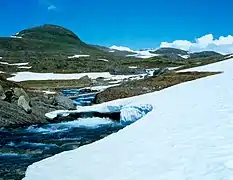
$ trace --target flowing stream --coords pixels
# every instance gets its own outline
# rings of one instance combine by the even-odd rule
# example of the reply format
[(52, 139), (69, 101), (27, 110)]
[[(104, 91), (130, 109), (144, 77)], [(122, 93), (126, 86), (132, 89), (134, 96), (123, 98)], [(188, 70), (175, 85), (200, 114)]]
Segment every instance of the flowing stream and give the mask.
[[(23, 178), (26, 170), (29, 165), (35, 162), (54, 155), (61, 152), (75, 149), (79, 147), (93, 142), (101, 139), (125, 127), (119, 123), (111, 121), (110, 119), (93, 117), (94, 118), (80, 118), (74, 121), (63, 122), (59, 123), (54, 123), (43, 125), (35, 125), (21, 128), (9, 129), (0, 129), (0, 180), (4, 179), (8, 179), (17, 180)], [(95, 95), (94, 93), (87, 95), (85, 91), (81, 90), (63, 90), (62, 93), (66, 96), (72, 96), (74, 104), (81, 106), (91, 105)], [(76, 95), (80, 96), (75, 98)]]

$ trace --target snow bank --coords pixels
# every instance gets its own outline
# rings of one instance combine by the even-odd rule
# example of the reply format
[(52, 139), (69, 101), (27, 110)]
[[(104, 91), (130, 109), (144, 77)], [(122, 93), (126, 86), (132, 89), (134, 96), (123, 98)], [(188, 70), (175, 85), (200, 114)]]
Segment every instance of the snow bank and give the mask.
[(120, 80), (127, 79), (131, 77), (136, 77), (141, 75), (112, 75), (108, 72), (90, 73), (86, 73), (68, 74), (63, 74), (47, 73), (43, 73), (25, 72), (19, 72), (15, 74), (14, 75), (14, 76), (10, 78), (8, 78), (8, 80), (18, 82), (32, 80), (64, 80), (79, 79), (82, 77), (87, 75), (88, 77), (92, 79), (96, 79), (100, 77), (104, 78), (107, 80)]
[(89, 112), (112, 113), (110, 112), (120, 112), (120, 121), (122, 125), (130, 124), (142, 118), (143, 117), (153, 109), (152, 105), (148, 104), (130, 104), (126, 105), (123, 103), (124, 104), (119, 104), (115, 106), (111, 105), (106, 105), (105, 107), (101, 105), (102, 106), (96, 106), (78, 107), (77, 110), (59, 110), (47, 113), (45, 115), (47, 118), (52, 120), (58, 116), (62, 116), (65, 117), (69, 115), (70, 113)]
[(120, 116), (120, 120), (122, 124), (129, 124), (138, 120), (142, 118), (143, 117), (153, 109), (152, 105), (147, 104), (145, 105), (133, 105), (123, 106), (121, 110), (119, 111), (121, 112)]
[(114, 134), (94, 143), (82, 147), (78, 149), (62, 153), (36, 163), (28, 167), (24, 180), (62, 180), (67, 179), (94, 180), (117, 180), (121, 179), (134, 180), (140, 180), (144, 179), (149, 180), (171, 180), (182, 180), (186, 179), (193, 180), (207, 180), (232, 179), (233, 175), (233, 102), (233, 90), (232, 86), (233, 82), (233, 59), (198, 68), (195, 70), (216, 71), (224, 71), (224, 73), (184, 83), (156, 92), (135, 97), (113, 101), (99, 106), (136, 103), (150, 103), (153, 107), (153, 111), (135, 123)]
[(194, 71), (205, 72), (211, 71), (212, 72), (220, 72), (228, 70), (229, 69), (223, 68), (220, 67), (224, 66), (232, 61), (232, 59), (228, 59), (230, 60), (226, 60), (210, 64), (203, 66), (196, 67), (188, 69), (186, 69), (178, 71), (179, 72), (189, 72), (193, 71), (194, 73)]
[(76, 58), (85, 57), (90, 57), (90, 55), (75, 55), (73, 56), (69, 56), (68, 59)]

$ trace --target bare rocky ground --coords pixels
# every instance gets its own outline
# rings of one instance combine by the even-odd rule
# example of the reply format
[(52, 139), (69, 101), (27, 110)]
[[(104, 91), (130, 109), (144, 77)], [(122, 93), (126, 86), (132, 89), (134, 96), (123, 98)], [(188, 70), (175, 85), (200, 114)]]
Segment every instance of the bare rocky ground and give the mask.
[(125, 98), (139, 95), (156, 91), (159, 91), (165, 88), (181, 83), (212, 75), (218, 74), (220, 72), (182, 72), (178, 73), (174, 72), (170, 72), (157, 76), (149, 77), (142, 80), (128, 82), (124, 83), (119, 86), (109, 88), (106, 90), (96, 95), (95, 102), (97, 104), (117, 99)]
[[(52, 95), (47, 96), (40, 92), (31, 91), (27, 91), (22, 85), (12, 82), (6, 80), (6, 75), (0, 75), (0, 115), (0, 127), (8, 127), (21, 126), (35, 124), (45, 123), (49, 123), (45, 116), (45, 113), (60, 109), (75, 109), (72, 103), (72, 100), (61, 97), (59, 93)], [(22, 102), (20, 97), (24, 97), (24, 101)], [(30, 108), (29, 112), (27, 108)], [(25, 110), (25, 106), (27, 107)]]

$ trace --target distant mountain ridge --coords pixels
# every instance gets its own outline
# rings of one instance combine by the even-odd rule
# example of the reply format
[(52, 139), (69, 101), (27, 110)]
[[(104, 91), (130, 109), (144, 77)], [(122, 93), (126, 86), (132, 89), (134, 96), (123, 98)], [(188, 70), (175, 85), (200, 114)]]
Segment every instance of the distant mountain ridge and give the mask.
[[(133, 51), (133, 50), (128, 51), (126, 50), (130, 48), (123, 48), (121, 45), (119, 49), (117, 46), (113, 46), (108, 49), (113, 49), (117, 51), (119, 51), (123, 50), (124, 53), (128, 52), (132, 54), (132, 53), (136, 54), (131, 56), (140, 57), (141, 54), (145, 54), (144, 58), (148, 58), (156, 56), (163, 56), (174, 59), (187, 59), (198, 58), (202, 58), (214, 56), (222, 56), (222, 54), (212, 51), (193, 52), (193, 53), (184, 50), (173, 48), (168, 48), (150, 49), (146, 49), (137, 51)], [(113, 47), (115, 48), (112, 48)]]
[[(23, 30), (10, 37), (0, 37), (0, 57), (2, 64), (0, 62), (0, 71), (12, 73), (23, 71), (26, 69), (21, 69), (16, 66), (10, 66), (6, 64), (27, 63), (27, 68), (33, 72), (45, 72), (68, 73), (91, 72), (112, 72), (116, 74), (141, 72), (142, 68), (151, 68), (175, 66), (179, 66), (182, 64), (186, 64), (186, 59), (191, 61), (196, 58), (203, 57), (213, 58), (221, 56), (219, 53), (208, 51), (196, 53), (191, 53), (183, 50), (172, 48), (149, 49), (133, 50), (129, 48), (115, 46), (109, 47), (88, 44), (84, 42), (74, 33), (70, 30), (60, 26), (46, 24), (46, 25), (39, 26)], [(139, 70), (130, 68), (128, 68), (133, 66), (139, 68)]]

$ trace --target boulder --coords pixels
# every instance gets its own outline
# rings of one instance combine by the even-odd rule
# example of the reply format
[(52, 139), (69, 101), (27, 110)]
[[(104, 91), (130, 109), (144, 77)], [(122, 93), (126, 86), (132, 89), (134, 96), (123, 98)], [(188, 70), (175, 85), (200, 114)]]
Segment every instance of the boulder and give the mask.
[(32, 113), (26, 113), (22, 108), (17, 105), (17, 101), (16, 103), (10, 103), (6, 101), (0, 100), (0, 128), (3, 127), (16, 127), (26, 125), (28, 125), (46, 123), (51, 122), (46, 119), (45, 114), (52, 111), (64, 109), (65, 110), (63, 107), (51, 105), (52, 101), (45, 98), (46, 97), (41, 96), (31, 97), (32, 109)]
[(30, 114), (32, 112), (32, 108), (30, 107), (28, 99), (24, 96), (20, 96), (18, 100), (18, 106), (22, 108), (25, 112)]
[(24, 96), (27, 102), (28, 101), (30, 104), (30, 97), (29, 96), (24, 89), (20, 88), (14, 88), (13, 92), (14, 90), (14, 95), (16, 99), (19, 99), (20, 96)]
[(60, 106), (68, 110), (71, 110), (76, 109), (76, 108), (72, 100), (67, 97), (63, 96), (56, 96), (54, 99), (53, 103), (52, 104), (56, 106)]
[(79, 80), (83, 83), (87, 83), (88, 84), (92, 82), (91, 77), (90, 79), (88, 75), (85, 76), (81, 77)]
[(0, 84), (0, 100), (4, 100), (6, 97), (6, 96), (4, 92), (3, 88)]

